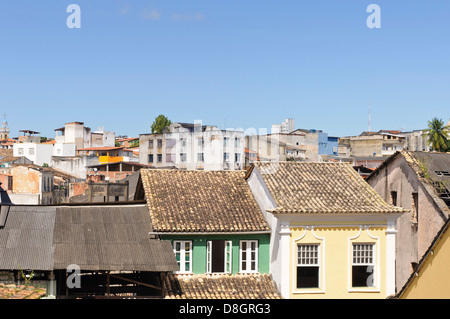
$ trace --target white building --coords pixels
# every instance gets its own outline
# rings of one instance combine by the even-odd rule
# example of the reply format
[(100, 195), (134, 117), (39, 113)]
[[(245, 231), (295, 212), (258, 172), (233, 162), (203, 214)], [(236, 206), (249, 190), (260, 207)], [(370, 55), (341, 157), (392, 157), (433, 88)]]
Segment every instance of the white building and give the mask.
[(75, 149), (80, 149), (92, 147), (115, 147), (115, 132), (105, 131), (101, 128), (93, 133), (89, 127), (85, 127), (83, 122), (71, 122), (65, 124), (62, 128), (55, 129), (56, 133), (55, 141), (58, 143), (75, 144)]
[(295, 130), (295, 120), (291, 118), (288, 118), (280, 124), (273, 124), (272, 127), (271, 132), (272, 134), (283, 133), (290, 133)]
[(17, 143), (13, 145), (13, 157), (20, 157), (24, 156), (35, 164), (41, 166), (45, 163), (46, 164), (50, 165), (52, 161), (53, 151), (53, 145), (51, 144), (39, 143), (28, 142), (24, 143)]
[(406, 132), (402, 133), (403, 137), (404, 135), (406, 140), (406, 145), (405, 149), (411, 151), (430, 151), (430, 146), (428, 142), (428, 138), (423, 131), (424, 130), (412, 130), (414, 131)]
[(140, 161), (141, 164), (147, 164), (156, 167), (176, 167), (180, 169), (195, 170), (240, 170), (244, 168), (244, 132), (239, 130), (221, 130), (214, 126), (203, 125), (199, 122), (194, 124), (186, 123), (173, 123), (170, 127), (168, 133), (156, 134), (141, 134), (139, 147)]

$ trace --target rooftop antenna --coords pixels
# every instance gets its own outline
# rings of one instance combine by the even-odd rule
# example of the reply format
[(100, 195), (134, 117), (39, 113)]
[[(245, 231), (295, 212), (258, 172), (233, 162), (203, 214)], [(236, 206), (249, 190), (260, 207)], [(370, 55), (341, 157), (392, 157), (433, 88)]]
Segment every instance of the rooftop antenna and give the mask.
[(370, 110), (370, 97), (369, 99), (369, 109), (368, 124), (368, 132), (371, 132), (371, 125)]

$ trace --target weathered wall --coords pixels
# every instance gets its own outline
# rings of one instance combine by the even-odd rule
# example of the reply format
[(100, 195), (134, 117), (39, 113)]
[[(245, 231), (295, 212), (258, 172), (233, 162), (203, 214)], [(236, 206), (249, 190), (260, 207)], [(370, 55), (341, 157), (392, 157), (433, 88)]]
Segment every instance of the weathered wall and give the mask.
[(37, 171), (33, 169), (29, 169), (28, 167), (24, 166), (18, 166), (11, 169), (11, 172), (13, 176), (13, 193), (25, 193), (36, 194), (40, 192), (41, 188), (40, 186), (41, 182), (41, 174)]
[(367, 138), (365, 139), (350, 139), (350, 143), (351, 153), (352, 156), (374, 156), (374, 152), (376, 156), (381, 156), (382, 154), (382, 139), (378, 138), (379, 139), (371, 138)]
[[(392, 190), (397, 192), (397, 205), (411, 211), (402, 215), (397, 221), (396, 227), (398, 231), (396, 246), (396, 284), (397, 290), (401, 289), (412, 272), (412, 263), (417, 263), (430, 244), (434, 237), (442, 226), (444, 222), (439, 211), (433, 203), (432, 199), (424, 189), (416, 174), (406, 162), (402, 156), (397, 156), (388, 166), (383, 168), (378, 175), (367, 181), (383, 198), (387, 202), (392, 204), (391, 194)], [(417, 192), (419, 205), (418, 210), (418, 220), (417, 225), (413, 219), (412, 213), (414, 213), (413, 196), (413, 192)]]

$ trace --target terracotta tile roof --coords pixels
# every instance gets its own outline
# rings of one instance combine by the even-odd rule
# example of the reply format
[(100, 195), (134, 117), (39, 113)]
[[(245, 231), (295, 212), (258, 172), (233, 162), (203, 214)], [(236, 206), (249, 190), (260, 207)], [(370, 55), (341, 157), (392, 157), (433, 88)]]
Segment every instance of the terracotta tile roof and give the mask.
[(4, 156), (2, 157), (9, 156), (13, 156), (13, 149), (6, 149), (0, 148), (0, 156)]
[(269, 231), (269, 227), (245, 180), (245, 171), (187, 171), (160, 169), (141, 169), (141, 178), (154, 230), (158, 232), (238, 232)]
[(166, 284), (167, 292), (165, 298), (168, 299), (281, 299), (282, 297), (278, 292), (270, 275), (268, 274), (210, 274), (192, 275), (170, 274), (166, 277)]
[(29, 286), (28, 287), (23, 285), (18, 286), (14, 284), (6, 284), (0, 283), (0, 299), (40, 299), (46, 295), (46, 289)]
[(406, 211), (402, 208), (393, 206), (386, 203), (364, 180), (349, 163), (309, 162), (292, 162), (266, 163), (260, 162), (253, 165), (261, 175), (277, 206), (271, 213), (359, 213), (365, 214), (376, 213), (401, 213)]
[(77, 149), (77, 151), (101, 151), (114, 150), (123, 149), (124, 147), (122, 146), (120, 147), (93, 147)]

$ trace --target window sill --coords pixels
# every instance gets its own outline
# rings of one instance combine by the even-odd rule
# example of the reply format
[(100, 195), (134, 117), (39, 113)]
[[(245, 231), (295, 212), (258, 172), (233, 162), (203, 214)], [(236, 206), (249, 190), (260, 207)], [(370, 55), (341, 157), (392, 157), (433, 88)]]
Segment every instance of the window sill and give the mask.
[(306, 288), (301, 290), (299, 290), (301, 289), (292, 291), (292, 294), (325, 294), (325, 290), (318, 288)]
[(347, 291), (350, 293), (379, 293), (381, 292), (379, 288), (366, 288), (360, 287), (362, 288), (352, 288)]

